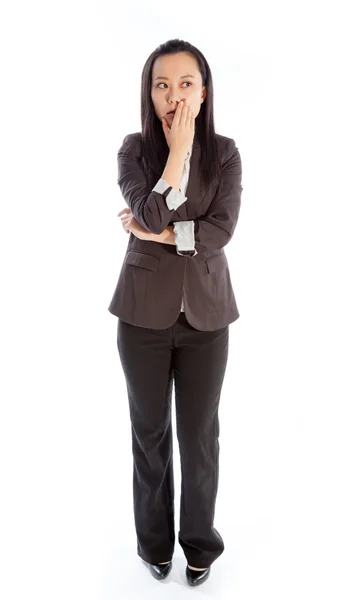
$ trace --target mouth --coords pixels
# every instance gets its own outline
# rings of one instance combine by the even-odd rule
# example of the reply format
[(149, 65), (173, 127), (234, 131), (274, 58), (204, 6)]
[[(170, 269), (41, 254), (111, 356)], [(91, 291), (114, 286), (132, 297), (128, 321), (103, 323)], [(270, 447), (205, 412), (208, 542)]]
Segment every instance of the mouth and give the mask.
[(176, 111), (174, 110), (171, 111), (165, 114), (167, 114), (167, 116), (174, 116), (174, 115)]

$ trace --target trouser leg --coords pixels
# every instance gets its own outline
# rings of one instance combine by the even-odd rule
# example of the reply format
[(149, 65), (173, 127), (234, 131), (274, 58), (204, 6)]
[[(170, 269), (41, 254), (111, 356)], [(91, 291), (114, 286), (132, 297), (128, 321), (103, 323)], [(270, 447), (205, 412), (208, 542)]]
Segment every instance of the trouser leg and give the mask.
[(218, 411), (222, 385), (225, 373), (228, 355), (229, 331), (228, 326), (218, 330), (209, 332), (196, 330), (190, 326), (183, 313), (175, 327), (173, 363), (175, 388), (177, 431), (181, 461), (181, 490), (179, 542), (190, 565), (199, 568), (209, 567), (224, 551), (224, 541), (214, 525), (215, 505), (218, 486), (219, 470), (219, 424)]
[(168, 561), (172, 558), (175, 540), (174, 513), (173, 447), (172, 442), (171, 407), (173, 380), (173, 374), (171, 362), (172, 352), (170, 330), (157, 330), (137, 327), (118, 319), (118, 332), (117, 341), (119, 354), (126, 380), (131, 422), (133, 463), (133, 494), (134, 516), (137, 539), (137, 554), (151, 564)]

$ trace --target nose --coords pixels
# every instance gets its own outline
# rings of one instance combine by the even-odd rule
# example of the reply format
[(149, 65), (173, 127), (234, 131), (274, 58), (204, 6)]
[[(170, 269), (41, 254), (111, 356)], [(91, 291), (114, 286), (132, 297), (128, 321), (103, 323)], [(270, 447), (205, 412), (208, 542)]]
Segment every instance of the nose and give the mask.
[(180, 101), (182, 99), (175, 95), (171, 95), (170, 94), (168, 103), (171, 104), (176, 103), (177, 105)]

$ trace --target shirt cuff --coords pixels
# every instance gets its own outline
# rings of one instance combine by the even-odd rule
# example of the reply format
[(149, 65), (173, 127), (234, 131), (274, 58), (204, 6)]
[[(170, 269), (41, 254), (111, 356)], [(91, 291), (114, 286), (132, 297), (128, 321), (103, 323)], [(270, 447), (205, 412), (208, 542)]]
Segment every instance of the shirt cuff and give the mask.
[(178, 191), (173, 188), (161, 177), (156, 184), (152, 191), (155, 191), (162, 194), (170, 188), (170, 191), (166, 197), (166, 203), (169, 210), (175, 210), (183, 204), (188, 198), (180, 191)]
[(175, 238), (176, 248), (177, 253), (183, 256), (187, 255), (194, 256), (198, 253), (195, 248), (194, 225), (194, 221), (193, 220), (189, 221), (185, 221), (173, 222), (173, 226)]

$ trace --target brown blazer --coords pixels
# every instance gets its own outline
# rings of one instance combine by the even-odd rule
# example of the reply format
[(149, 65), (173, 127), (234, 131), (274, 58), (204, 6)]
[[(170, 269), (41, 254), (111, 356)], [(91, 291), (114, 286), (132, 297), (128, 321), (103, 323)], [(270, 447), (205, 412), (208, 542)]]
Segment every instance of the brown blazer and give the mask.
[(167, 206), (165, 199), (171, 187), (162, 194), (149, 189), (140, 163), (141, 149), (141, 132), (126, 135), (118, 154), (118, 183), (124, 199), (136, 220), (148, 231), (159, 234), (175, 221), (195, 220), (195, 247), (198, 253), (194, 256), (180, 256), (173, 245), (141, 240), (131, 233), (115, 290), (108, 309), (110, 313), (135, 326), (157, 329), (172, 327), (180, 314), (183, 295), (186, 318), (193, 327), (199, 330), (210, 331), (222, 328), (238, 319), (239, 314), (231, 282), (228, 262), (224, 249), (231, 239), (236, 227), (240, 210), (242, 186), (242, 172), (241, 157), (233, 139), (216, 133), (217, 143), (223, 171), (219, 184), (212, 184), (204, 190), (200, 188), (198, 174), (199, 160), (201, 149), (197, 136), (194, 138), (187, 189), (185, 195), (188, 199), (175, 210), (170, 210)]

